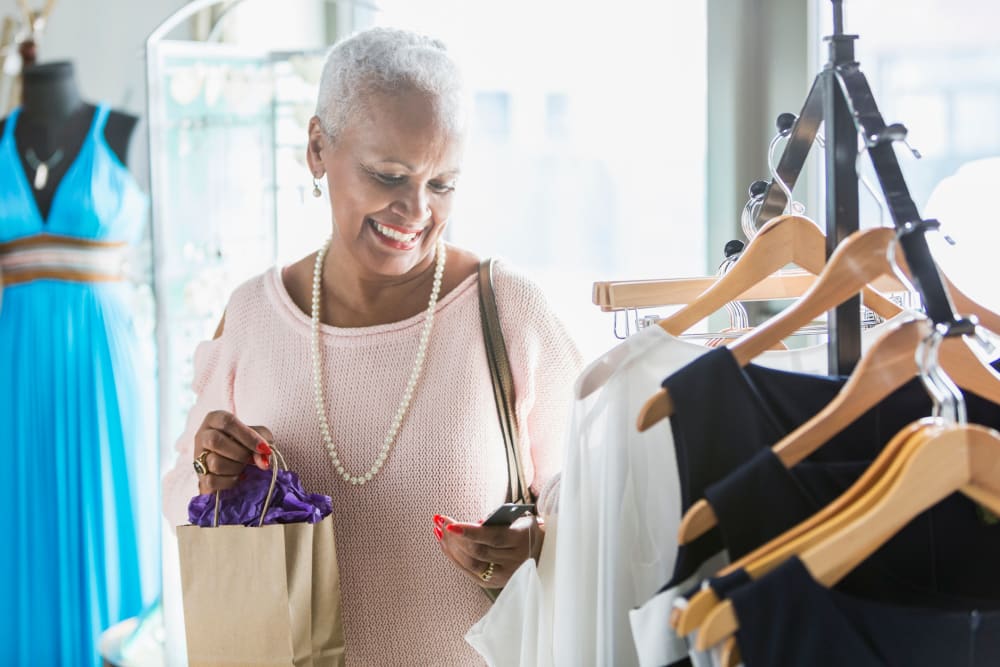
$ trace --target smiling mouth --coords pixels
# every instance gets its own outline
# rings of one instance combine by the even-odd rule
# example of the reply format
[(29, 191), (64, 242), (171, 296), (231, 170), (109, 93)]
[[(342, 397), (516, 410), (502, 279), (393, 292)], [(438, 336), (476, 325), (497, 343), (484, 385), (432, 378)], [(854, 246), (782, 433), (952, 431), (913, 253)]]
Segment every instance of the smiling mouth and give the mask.
[(417, 241), (422, 235), (425, 229), (413, 232), (403, 232), (396, 228), (382, 224), (370, 218), (366, 218), (366, 222), (371, 226), (376, 233), (385, 238), (401, 244), (410, 245)]

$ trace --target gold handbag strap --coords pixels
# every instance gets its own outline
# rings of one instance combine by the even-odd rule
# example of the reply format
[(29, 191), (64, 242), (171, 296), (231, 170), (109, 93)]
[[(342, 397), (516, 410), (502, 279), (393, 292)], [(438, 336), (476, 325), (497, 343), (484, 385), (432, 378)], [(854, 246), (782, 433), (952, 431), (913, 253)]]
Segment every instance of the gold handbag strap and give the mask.
[(480, 263), (479, 278), (480, 312), (487, 358), (490, 369), (496, 407), (506, 448), (508, 475), (507, 502), (532, 503), (531, 491), (526, 482), (517, 447), (518, 433), (515, 409), (513, 377), (499, 318), (492, 278), (494, 259), (488, 258)]

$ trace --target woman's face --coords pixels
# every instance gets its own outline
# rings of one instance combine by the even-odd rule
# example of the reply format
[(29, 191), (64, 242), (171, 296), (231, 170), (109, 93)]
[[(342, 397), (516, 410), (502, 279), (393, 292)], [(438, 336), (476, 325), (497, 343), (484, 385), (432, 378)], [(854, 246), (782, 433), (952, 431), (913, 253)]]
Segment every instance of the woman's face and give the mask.
[(396, 94), (373, 93), (368, 99), (367, 111), (361, 113), (331, 142), (314, 116), (310, 124), (309, 164), (314, 174), (326, 174), (334, 223), (332, 251), (347, 252), (364, 276), (401, 276), (415, 270), (419, 271), (433, 261), (433, 251), (450, 215), (462, 154), (461, 131), (447, 128), (428, 95), (412, 91)]

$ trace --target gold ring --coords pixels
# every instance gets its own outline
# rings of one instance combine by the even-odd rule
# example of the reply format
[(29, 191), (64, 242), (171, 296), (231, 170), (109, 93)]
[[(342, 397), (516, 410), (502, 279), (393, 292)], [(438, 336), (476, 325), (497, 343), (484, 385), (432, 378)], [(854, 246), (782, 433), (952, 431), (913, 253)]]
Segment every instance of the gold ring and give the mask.
[(486, 568), (483, 572), (479, 574), (479, 578), (484, 582), (489, 582), (494, 575), (495, 563), (490, 562)]
[(193, 466), (198, 476), (203, 476), (209, 473), (206, 460), (209, 450), (203, 450), (201, 454), (193, 461)]

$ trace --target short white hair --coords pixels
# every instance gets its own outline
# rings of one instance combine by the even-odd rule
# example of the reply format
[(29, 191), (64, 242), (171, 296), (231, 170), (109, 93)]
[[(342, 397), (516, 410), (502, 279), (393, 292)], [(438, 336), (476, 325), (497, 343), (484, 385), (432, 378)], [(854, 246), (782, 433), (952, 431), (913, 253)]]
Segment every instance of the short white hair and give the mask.
[(363, 110), (372, 93), (394, 94), (414, 90), (427, 94), (433, 101), (447, 127), (457, 130), (461, 124), (464, 93), (462, 77), (457, 65), (441, 41), (418, 33), (394, 28), (374, 27), (357, 33), (335, 44), (327, 55), (320, 82), (316, 114), (324, 131), (334, 140)]

